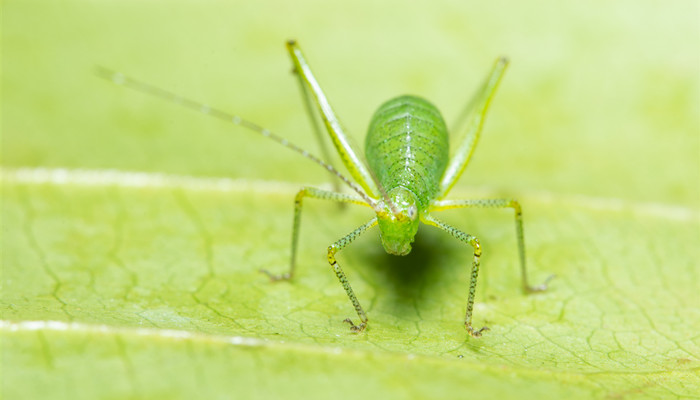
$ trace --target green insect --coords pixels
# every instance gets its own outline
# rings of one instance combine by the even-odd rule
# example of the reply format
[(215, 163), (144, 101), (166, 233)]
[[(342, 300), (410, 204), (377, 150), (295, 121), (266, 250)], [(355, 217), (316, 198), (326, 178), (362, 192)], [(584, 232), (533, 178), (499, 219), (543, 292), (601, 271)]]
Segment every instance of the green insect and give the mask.
[[(164, 99), (247, 128), (273, 140), (313, 161), (334, 175), (338, 179), (351, 188), (358, 196), (304, 186), (295, 197), (290, 267), (287, 273), (275, 275), (263, 270), (273, 280), (289, 280), (294, 276), (302, 207), (305, 197), (370, 207), (377, 215), (328, 247), (327, 259), (353, 305), (359, 318), (358, 325), (349, 318), (345, 320), (354, 332), (362, 332), (368, 324), (368, 318), (335, 256), (367, 230), (378, 225), (383, 246), (388, 253), (395, 255), (409, 255), (420, 222), (443, 230), (473, 249), (469, 289), (464, 324), (471, 337), (479, 337), (488, 327), (475, 329), (472, 324), (473, 307), (482, 251), (479, 239), (443, 222), (433, 216), (434, 212), (459, 208), (512, 208), (514, 212), (523, 291), (530, 293), (545, 290), (547, 282), (538, 286), (528, 285), (521, 205), (512, 199), (444, 200), (466, 167), (476, 146), (489, 105), (508, 63), (505, 58), (498, 59), (488, 77), (458, 120), (457, 126), (466, 125), (466, 133), (453, 155), (449, 156), (448, 134), (444, 120), (436, 107), (420, 97), (405, 95), (394, 98), (381, 105), (372, 118), (365, 142), (365, 161), (349, 140), (296, 42), (288, 41), (287, 46), (301, 89), (304, 103), (321, 146), (323, 160), (252, 122), (103, 68), (98, 68), (98, 75), (114, 82)], [(354, 182), (340, 173), (331, 165), (313, 109), (315, 104), (333, 144)]]

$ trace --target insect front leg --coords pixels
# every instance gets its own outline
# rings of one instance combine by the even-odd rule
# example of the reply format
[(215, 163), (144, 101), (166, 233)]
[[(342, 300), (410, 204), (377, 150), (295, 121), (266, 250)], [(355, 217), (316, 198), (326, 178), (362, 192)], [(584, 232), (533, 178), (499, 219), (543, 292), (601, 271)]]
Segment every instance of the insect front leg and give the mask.
[(521, 270), (522, 287), (524, 292), (528, 293), (539, 292), (543, 291), (547, 289), (547, 283), (555, 276), (552, 275), (547, 278), (544, 283), (536, 286), (531, 286), (528, 279), (524, 238), (524, 234), (522, 214), (522, 209), (520, 204), (517, 200), (511, 199), (480, 199), (476, 200), (444, 200), (432, 201), (429, 211), (440, 211), (459, 208), (511, 208), (514, 210), (516, 234)]
[(483, 331), (490, 329), (485, 326), (477, 330), (472, 325), (472, 318), (477, 280), (480, 266), (481, 248), (479, 240), (475, 237), (459, 230), (443, 222), (436, 219), (428, 214), (423, 215), (423, 222), (441, 229), (445, 231), (462, 242), (470, 245), (473, 249), (473, 258), (470, 281), (465, 318), (465, 327), (471, 336), (476, 338), (481, 336)]
[(307, 197), (344, 203), (350, 203), (368, 206), (366, 202), (359, 197), (351, 196), (346, 194), (327, 191), (311, 187), (304, 187), (299, 191), (295, 197), (293, 227), (292, 232), (291, 249), (290, 266), (287, 273), (276, 275), (264, 269), (259, 271), (269, 276), (272, 281), (286, 280), (290, 280), (294, 275), (296, 264), (296, 259), (303, 201), (304, 198)]
[(355, 309), (360, 320), (360, 325), (355, 325), (349, 317), (343, 321), (350, 324), (352, 332), (362, 332), (366, 327), (368, 319), (365, 313), (353, 291), (349, 282), (345, 274), (335, 258), (335, 254), (351, 243), (363, 233), (377, 224), (377, 217), (373, 219), (337, 241), (328, 247), (328, 261), (346, 292)]

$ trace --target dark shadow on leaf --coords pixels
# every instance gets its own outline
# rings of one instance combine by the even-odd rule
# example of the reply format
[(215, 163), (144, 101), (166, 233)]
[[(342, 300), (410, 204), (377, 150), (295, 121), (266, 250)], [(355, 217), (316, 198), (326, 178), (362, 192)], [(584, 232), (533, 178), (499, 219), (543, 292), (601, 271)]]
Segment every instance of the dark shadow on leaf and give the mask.
[(442, 285), (446, 284), (447, 276), (445, 267), (449, 262), (449, 258), (454, 255), (455, 248), (444, 241), (444, 236), (439, 232), (434, 232), (424, 229), (419, 232), (413, 245), (411, 253), (405, 256), (395, 256), (386, 253), (377, 239), (378, 249), (369, 250), (369, 246), (364, 248), (369, 251), (361, 255), (362, 263), (372, 269), (366, 273), (372, 274), (372, 280), (379, 282), (384, 286), (382, 290), (388, 297), (401, 306), (412, 305), (414, 300), (428, 297), (433, 293), (441, 290)]

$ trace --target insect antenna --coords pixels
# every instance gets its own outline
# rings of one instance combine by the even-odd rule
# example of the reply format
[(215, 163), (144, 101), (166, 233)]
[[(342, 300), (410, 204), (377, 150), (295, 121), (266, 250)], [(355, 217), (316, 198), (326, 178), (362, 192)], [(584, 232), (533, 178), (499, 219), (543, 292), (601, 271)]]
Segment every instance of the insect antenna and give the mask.
[(172, 92), (129, 77), (123, 74), (97, 65), (96, 72), (97, 76), (118, 85), (126, 87), (142, 93), (148, 94), (219, 119), (244, 127), (274, 141), (312, 161), (336, 176), (353, 190), (376, 212), (382, 211), (377, 202), (367, 195), (361, 187), (343, 175), (331, 165), (284, 138), (256, 124), (241, 117), (209, 106), (203, 103), (180, 96)]
[(384, 201), (389, 205), (390, 209), (395, 216), (399, 216), (399, 210), (390, 198), (384, 187), (379, 180), (374, 171), (370, 167), (368, 169), (373, 180), (381, 194)]

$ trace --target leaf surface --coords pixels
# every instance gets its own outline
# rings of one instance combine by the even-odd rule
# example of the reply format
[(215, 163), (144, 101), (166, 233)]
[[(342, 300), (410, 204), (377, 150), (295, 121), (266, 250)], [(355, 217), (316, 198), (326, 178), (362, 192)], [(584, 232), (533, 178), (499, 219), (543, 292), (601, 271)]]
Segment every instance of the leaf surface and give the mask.
[[(276, 2), (264, 28), (252, 22), (268, 3), (245, 10), (214, 1), (210, 9), (179, 2), (169, 8), (157, 3), (15, 2), (3, 3), (2, 232), (2, 398), (328, 398), (348, 395), (389, 398), (587, 398), (697, 398), (700, 391), (700, 210), (700, 146), (697, 2), (658, 6), (628, 1), (606, 6), (609, 12), (556, 3), (559, 18), (546, 18), (552, 4), (493, 6), (444, 5), (428, 7), (366, 4), (287, 9)], [(103, 64), (242, 114), (317, 153), (281, 44), (295, 32), (335, 107), (358, 142), (375, 105), (406, 90), (430, 97), (451, 120), (500, 50), (514, 61), (501, 87), (475, 157), (450, 198), (517, 197), (523, 205), (530, 276), (534, 284), (556, 274), (547, 293), (522, 295), (511, 213), (501, 210), (445, 212), (441, 218), (481, 238), (483, 253), (473, 324), (491, 327), (480, 340), (468, 338), (463, 326), (471, 250), (441, 231), (422, 226), (413, 252), (407, 257), (386, 256), (373, 230), (337, 256), (371, 320), (367, 332), (353, 335), (342, 319), (357, 316), (325, 259), (327, 246), (373, 216), (367, 208), (339, 208), (313, 200), (305, 203), (296, 280), (272, 283), (258, 270), (285, 271), (289, 261), (293, 198), (301, 183), (323, 183), (328, 177), (312, 164), (245, 131), (102, 82), (90, 73), (94, 64)], [(344, 20), (367, 25), (351, 42), (340, 28)], [(375, 40), (381, 36), (412, 43), (411, 51), (399, 51)], [(418, 30), (400, 24), (396, 19), (414, 21)]]

